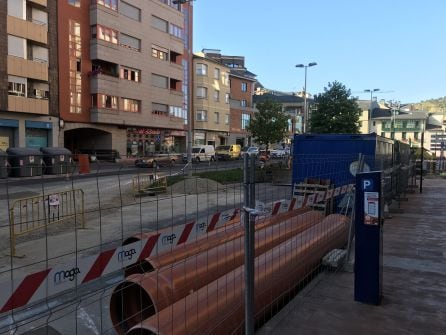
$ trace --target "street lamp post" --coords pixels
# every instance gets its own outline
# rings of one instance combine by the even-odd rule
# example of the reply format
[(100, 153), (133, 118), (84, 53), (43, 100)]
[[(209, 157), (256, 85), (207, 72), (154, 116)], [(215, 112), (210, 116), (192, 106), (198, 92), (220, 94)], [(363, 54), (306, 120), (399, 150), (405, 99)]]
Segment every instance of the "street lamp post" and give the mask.
[(305, 70), (304, 92), (304, 113), (303, 132), (306, 133), (308, 125), (307, 118), (308, 120), (307, 101), (307, 91), (306, 87), (307, 83), (307, 68), (310, 67), (315, 66), (318, 64), (315, 62), (310, 62), (308, 65), (300, 64), (295, 65), (295, 67), (300, 68), (304, 68)]
[[(187, 167), (188, 175), (190, 178), (192, 175), (192, 147), (193, 143), (192, 136), (192, 127), (193, 113), (191, 107), (191, 96), (189, 93), (191, 89), (190, 86), (190, 80), (188, 83), (188, 90), (187, 94), (189, 95), (187, 98), (188, 103), (187, 104), (187, 159), (187, 163), (184, 169)], [(187, 48), (187, 55), (189, 64), (192, 64), (191, 59), (191, 54), (192, 42)], [(173, 0), (172, 3), (175, 4), (184, 4), (195, 0)], [(188, 68), (188, 76), (191, 77), (193, 69)], [(193, 38), (188, 32), (189, 39)], [(188, 20), (190, 26), (190, 16)], [(189, 78), (186, 79), (189, 80)]]
[(370, 123), (371, 118), (372, 114), (372, 108), (373, 96), (372, 96), (374, 92), (380, 91), (380, 89), (379, 88), (376, 88), (372, 89), (366, 89), (363, 91), (367, 93), (370, 92), (370, 106), (368, 116), (368, 128), (369, 134), (371, 130)]

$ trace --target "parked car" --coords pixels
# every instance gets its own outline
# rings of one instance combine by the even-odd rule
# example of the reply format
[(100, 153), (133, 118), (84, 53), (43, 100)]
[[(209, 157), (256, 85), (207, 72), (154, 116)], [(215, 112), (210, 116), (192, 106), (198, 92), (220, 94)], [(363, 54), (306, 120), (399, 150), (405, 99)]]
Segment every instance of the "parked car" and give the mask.
[(277, 148), (279, 149), (275, 149), (271, 150), (271, 158), (283, 158), (290, 154), (290, 149), (288, 148)]
[[(198, 146), (193, 146), (192, 149), (192, 161), (197, 163), (207, 161), (214, 161), (215, 159), (215, 150), (213, 146), (211, 145), (200, 145)], [(184, 163), (186, 163), (188, 158), (186, 153), (184, 153), (182, 159)]]
[(230, 145), (225, 145), (217, 146), (215, 150), (217, 159), (219, 160), (223, 160), (238, 159), (241, 157), (241, 146), (237, 144), (232, 144)]
[(259, 152), (259, 148), (254, 146), (250, 146), (252, 147), (245, 147), (242, 149), (242, 153), (247, 153), (254, 154), (258, 156)]
[(135, 166), (143, 168), (156, 168), (160, 166), (172, 166), (175, 164), (179, 157), (179, 155), (171, 154), (152, 154), (154, 155), (144, 156), (146, 157), (141, 157), (135, 160)]

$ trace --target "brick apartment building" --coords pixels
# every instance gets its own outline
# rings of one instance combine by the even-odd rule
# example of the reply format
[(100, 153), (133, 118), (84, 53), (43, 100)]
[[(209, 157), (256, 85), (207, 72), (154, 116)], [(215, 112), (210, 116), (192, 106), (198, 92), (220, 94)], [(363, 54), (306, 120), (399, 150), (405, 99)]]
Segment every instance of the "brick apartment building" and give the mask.
[(16, 146), (26, 147), (65, 146), (73, 151), (85, 149), (117, 149), (122, 154), (140, 155), (152, 152), (186, 150), (186, 131), (187, 111), (190, 105), (192, 26), (192, 4), (174, 4), (172, 0), (61, 0), (57, 1), (39, 0), (7, 0), (0, 2), (0, 20), (7, 24), (0, 24), (0, 39), (6, 47), (0, 49), (0, 149)]

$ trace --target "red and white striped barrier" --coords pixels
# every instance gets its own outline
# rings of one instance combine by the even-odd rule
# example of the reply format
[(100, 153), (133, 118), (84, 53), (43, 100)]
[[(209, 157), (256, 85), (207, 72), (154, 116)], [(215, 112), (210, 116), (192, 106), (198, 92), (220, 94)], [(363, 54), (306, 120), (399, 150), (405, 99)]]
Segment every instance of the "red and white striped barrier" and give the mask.
[[(236, 208), (214, 214), (196, 221), (168, 228), (155, 232), (148, 238), (109, 250), (103, 252), (99, 254), (82, 258), (28, 275), (23, 278), (14, 281), (12, 285), (8, 283), (2, 283), (0, 293), (0, 314), (41, 300), (91, 281), (124, 268), (150, 256), (167, 252), (178, 246), (196, 239), (201, 235), (219, 228), (238, 214), (240, 210)], [(290, 200), (280, 200), (267, 205), (258, 203), (264, 207), (260, 210), (264, 216), (273, 215), (321, 202), (353, 190), (353, 185), (345, 185), (334, 189), (320, 192), (301, 197), (294, 197)]]

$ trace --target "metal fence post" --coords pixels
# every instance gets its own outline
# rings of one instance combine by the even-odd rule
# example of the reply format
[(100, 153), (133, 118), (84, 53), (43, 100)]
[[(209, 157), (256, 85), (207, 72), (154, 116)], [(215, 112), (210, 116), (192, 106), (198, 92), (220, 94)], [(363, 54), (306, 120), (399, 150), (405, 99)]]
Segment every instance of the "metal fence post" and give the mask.
[(245, 279), (245, 335), (254, 335), (254, 272), (255, 250), (255, 167), (255, 155), (244, 154), (244, 216), (245, 238), (245, 263), (244, 267)]

